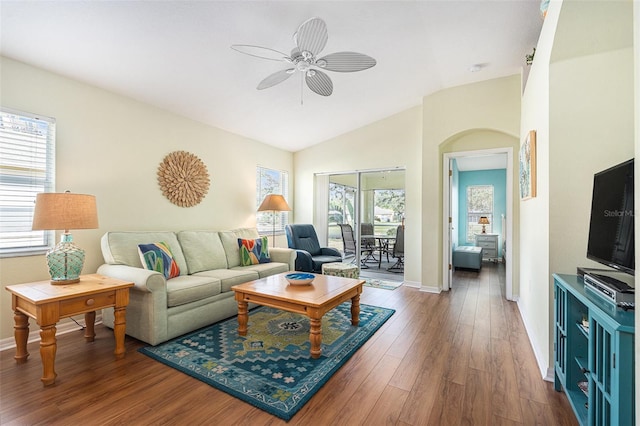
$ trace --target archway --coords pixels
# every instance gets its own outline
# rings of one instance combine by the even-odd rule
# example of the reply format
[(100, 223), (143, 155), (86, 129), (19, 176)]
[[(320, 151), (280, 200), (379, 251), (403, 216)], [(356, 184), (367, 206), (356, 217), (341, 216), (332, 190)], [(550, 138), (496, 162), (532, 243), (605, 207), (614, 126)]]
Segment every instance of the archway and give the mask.
[(517, 154), (519, 146), (519, 141), (517, 137), (497, 131), (485, 129), (471, 129), (452, 136), (443, 142), (439, 147), (442, 160), (442, 194), (443, 215), (442, 228), (443, 290), (450, 290), (452, 275), (452, 264), (451, 260), (452, 246), (452, 206), (451, 202), (452, 192), (450, 169), (450, 165), (453, 159), (473, 157), (479, 159), (490, 156), (501, 155), (506, 156), (505, 166), (506, 172), (506, 214), (500, 227), (501, 241), (507, 244), (500, 244), (505, 251), (504, 257), (506, 273), (505, 278), (505, 295), (508, 300), (517, 300), (517, 280), (518, 262), (517, 255), (518, 235), (517, 230), (519, 205), (516, 186), (518, 169), (517, 164)]

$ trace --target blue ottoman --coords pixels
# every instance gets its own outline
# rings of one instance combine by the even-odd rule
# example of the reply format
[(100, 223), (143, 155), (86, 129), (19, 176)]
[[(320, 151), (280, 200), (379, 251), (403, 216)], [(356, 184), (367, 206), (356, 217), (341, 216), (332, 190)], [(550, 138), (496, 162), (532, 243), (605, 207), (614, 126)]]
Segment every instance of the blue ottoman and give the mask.
[(480, 271), (482, 264), (482, 247), (466, 246), (459, 246), (454, 249), (453, 254), (453, 265), (454, 269), (459, 268), (474, 269)]

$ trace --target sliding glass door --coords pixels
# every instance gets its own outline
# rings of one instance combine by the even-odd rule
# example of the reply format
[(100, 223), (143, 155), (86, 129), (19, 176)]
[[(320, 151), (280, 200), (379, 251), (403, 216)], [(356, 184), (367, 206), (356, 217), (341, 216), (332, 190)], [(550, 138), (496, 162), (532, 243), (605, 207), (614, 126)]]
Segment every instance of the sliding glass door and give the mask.
[(357, 200), (358, 182), (358, 173), (349, 173), (347, 174), (334, 174), (329, 176), (328, 229), (328, 245), (341, 251), (347, 256), (355, 256), (357, 250), (347, 242), (346, 247), (342, 235), (341, 224), (348, 225), (355, 231), (358, 204)]
[[(328, 245), (342, 251), (346, 259), (351, 259), (363, 268), (385, 272), (394, 262), (392, 250), (398, 226), (404, 225), (405, 199), (405, 171), (400, 169), (330, 174), (328, 184)], [(363, 250), (361, 235), (375, 235), (374, 240), (368, 239), (364, 242), (375, 245), (376, 249), (372, 256), (367, 250)], [(345, 233), (344, 226), (350, 226), (353, 236), (353, 242)]]

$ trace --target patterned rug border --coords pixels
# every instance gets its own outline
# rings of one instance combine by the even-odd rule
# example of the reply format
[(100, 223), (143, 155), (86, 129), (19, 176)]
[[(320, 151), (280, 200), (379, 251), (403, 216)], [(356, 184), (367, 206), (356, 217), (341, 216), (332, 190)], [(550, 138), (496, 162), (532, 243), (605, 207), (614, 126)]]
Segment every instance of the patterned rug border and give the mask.
[[(360, 304), (361, 309), (366, 308), (383, 310), (378, 323), (374, 325), (372, 329), (367, 331), (366, 338), (360, 338), (350, 344), (340, 352), (340, 358), (335, 363), (313, 387), (288, 411), (278, 409), (258, 399), (249, 399), (246, 395), (220, 383), (170, 359), (171, 354), (164, 356), (153, 351), (170, 344), (184, 338), (228, 321), (237, 321), (237, 317), (232, 317), (207, 326), (154, 346), (148, 346), (137, 349), (139, 352), (169, 367), (180, 371), (217, 389), (284, 420), (289, 421), (326, 383), (353, 355), (359, 349), (395, 314), (396, 310), (367, 304)], [(250, 314), (273, 308), (260, 306), (251, 310)]]

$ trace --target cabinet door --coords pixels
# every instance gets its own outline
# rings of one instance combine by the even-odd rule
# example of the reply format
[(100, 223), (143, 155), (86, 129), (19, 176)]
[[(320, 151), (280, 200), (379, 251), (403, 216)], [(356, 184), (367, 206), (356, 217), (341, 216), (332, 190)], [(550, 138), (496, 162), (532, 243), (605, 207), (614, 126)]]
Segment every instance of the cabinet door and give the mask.
[(589, 357), (590, 372), (589, 405), (592, 406), (590, 424), (597, 425), (631, 425), (635, 416), (634, 391), (635, 374), (634, 369), (634, 334), (618, 330), (618, 324), (610, 320), (609, 316), (602, 316), (594, 311), (590, 315), (590, 327), (592, 331), (590, 338)]
[(615, 353), (614, 350), (614, 335), (610, 329), (606, 326), (604, 321), (597, 315), (592, 313), (590, 317), (590, 336), (589, 359), (590, 380), (589, 387), (589, 406), (592, 408), (589, 413), (592, 417), (588, 424), (597, 425), (610, 425), (612, 414), (612, 379)]
[(555, 360), (554, 358), (556, 376), (554, 386), (557, 391), (561, 390), (561, 385), (566, 384), (566, 335), (567, 331), (566, 327), (567, 315), (567, 292), (562, 288), (556, 282), (554, 286), (555, 298), (555, 304), (554, 311), (555, 315), (554, 338)]

